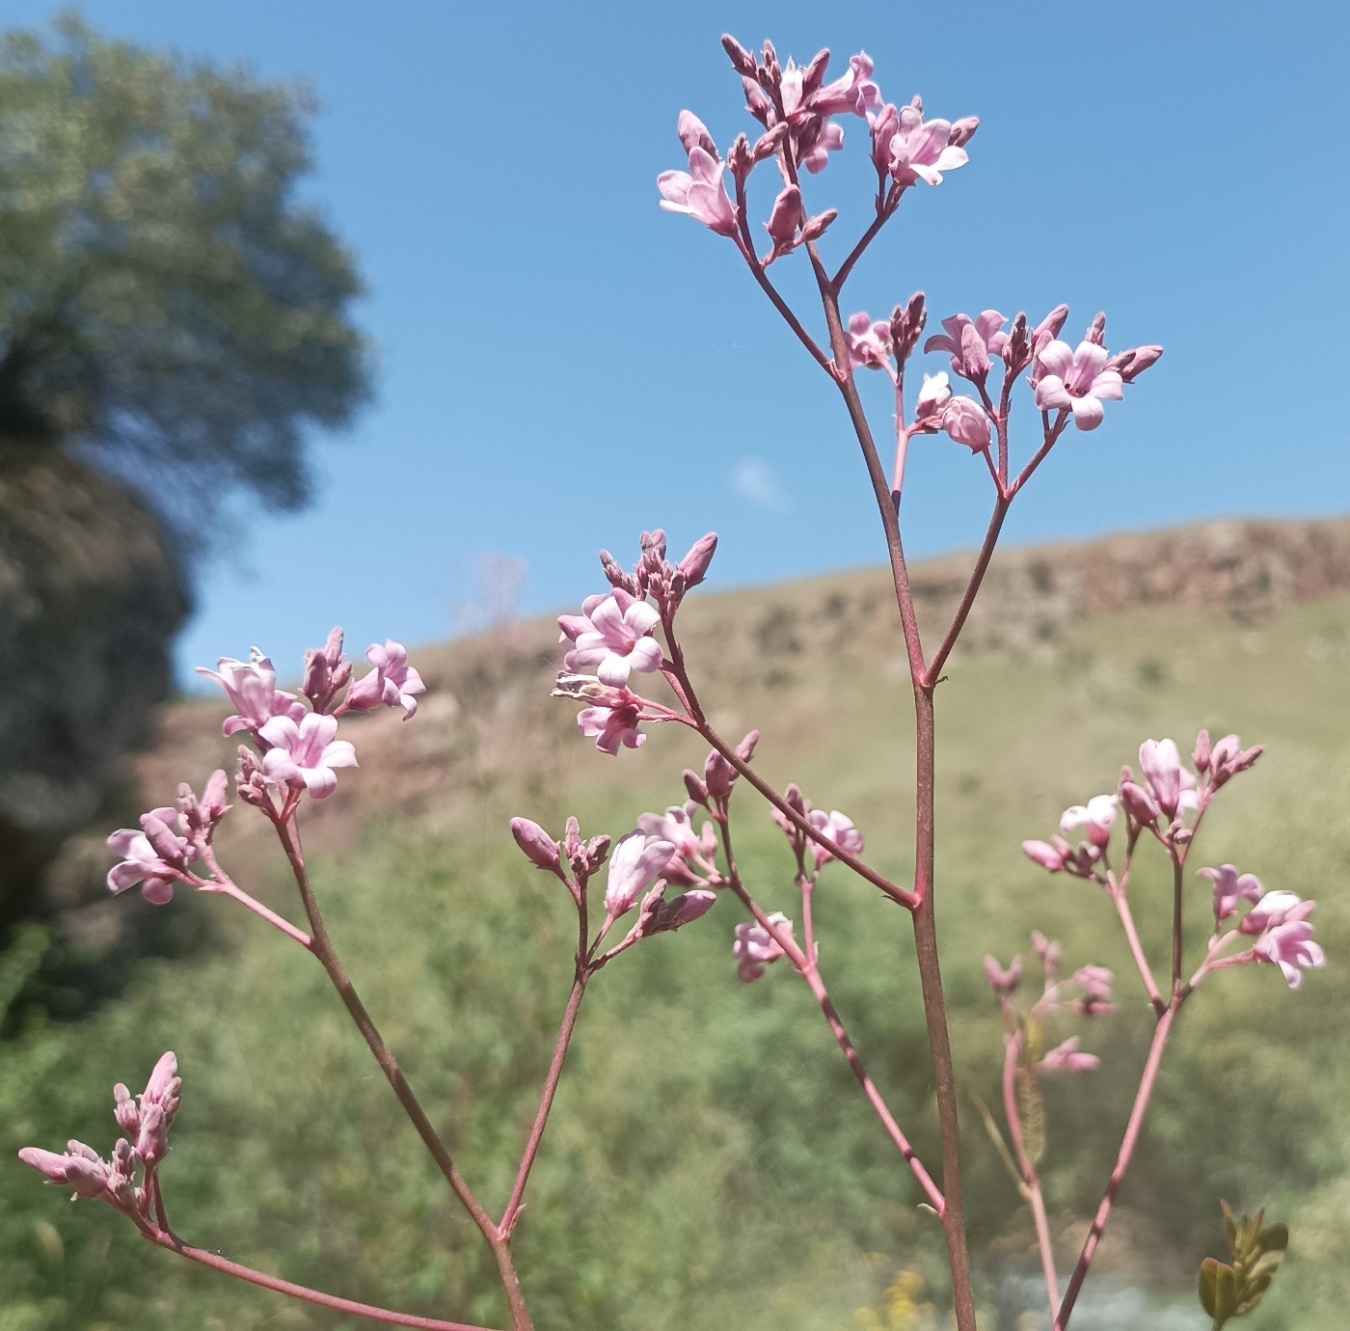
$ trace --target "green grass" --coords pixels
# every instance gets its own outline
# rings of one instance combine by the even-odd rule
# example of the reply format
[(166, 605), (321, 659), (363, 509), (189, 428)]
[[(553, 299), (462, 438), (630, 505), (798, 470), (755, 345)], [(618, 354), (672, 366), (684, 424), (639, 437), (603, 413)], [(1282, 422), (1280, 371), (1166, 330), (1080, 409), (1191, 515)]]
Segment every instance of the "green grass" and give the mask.
[[(1316, 922), (1331, 962), (1292, 995), (1270, 967), (1215, 976), (1185, 1012), (1102, 1266), (1186, 1298), (1202, 1256), (1223, 1253), (1218, 1198), (1289, 1221), (1292, 1252), (1252, 1330), (1341, 1328), (1350, 1242), (1350, 928), (1342, 888), (1350, 872), (1350, 605), (1342, 598), (1299, 608), (1256, 630), (1195, 609), (1140, 610), (1087, 622), (1046, 655), (958, 657), (939, 696), (939, 923), (963, 1090), (996, 1100), (1000, 1031), (980, 972), (983, 953), (1023, 951), (1032, 926), (1063, 940), (1067, 965), (1099, 961), (1117, 970), (1120, 1010), (1082, 1032), (1104, 1063), (1100, 1073), (1048, 1086), (1051, 1142), (1045, 1177), (1057, 1225), (1090, 1214), (1110, 1166), (1149, 1036), (1149, 1015), (1107, 902), (1090, 886), (1037, 871), (1016, 849), (1022, 837), (1049, 835), (1063, 806), (1109, 788), (1143, 738), (1236, 730), (1269, 751), (1214, 807), (1196, 863), (1231, 862), (1322, 903)], [(216, 950), (183, 961), (146, 964), (128, 994), (79, 1024), (32, 1023), (0, 1051), (0, 1331), (117, 1327), (257, 1329), (356, 1325), (198, 1270), (146, 1245), (107, 1208), (70, 1204), (12, 1159), (21, 1144), (112, 1143), (111, 1084), (140, 1082), (164, 1048), (178, 1051), (186, 1088), (165, 1181), (174, 1225), (190, 1240), (297, 1281), (409, 1310), (503, 1324), (490, 1260), (424, 1153), (316, 964), (278, 936), (231, 919)], [(943, 1256), (937, 1228), (862, 1099), (807, 992), (780, 966), (749, 988), (736, 982), (728, 948), (737, 907), (728, 899), (690, 930), (644, 943), (600, 976), (591, 992), (518, 1237), (519, 1262), (540, 1328), (844, 1331), (901, 1266), (917, 1266), (940, 1301)], [(481, 1196), (499, 1210), (533, 1108), (570, 976), (571, 910), (560, 885), (531, 869), (503, 834), (510, 812), (621, 834), (640, 812), (678, 799), (680, 768), (701, 755), (685, 736), (656, 731), (643, 751), (611, 761), (583, 749), (533, 805), (508, 808), (493, 794), (452, 833), (382, 819), (352, 852), (317, 859), (317, 885), (356, 983)], [(910, 863), (907, 681), (843, 654), (796, 664), (793, 676), (709, 700), (764, 730), (758, 766), (856, 818), (879, 869), (904, 876)], [(923, 1019), (905, 915), (836, 865), (818, 896), (823, 968), (857, 1044), (925, 1158), (937, 1158)], [(972, 1112), (967, 1123), (967, 1186), (990, 1331), (1003, 1277), (1031, 1270), (1025, 1214)], [(759, 801), (738, 793), (738, 844), (749, 883), (768, 907), (794, 912), (786, 848)], [(1160, 956), (1169, 926), (1162, 864), (1146, 856), (1135, 899), (1145, 943)], [(1206, 932), (1207, 891), (1197, 882), (1189, 901), (1193, 938)]]

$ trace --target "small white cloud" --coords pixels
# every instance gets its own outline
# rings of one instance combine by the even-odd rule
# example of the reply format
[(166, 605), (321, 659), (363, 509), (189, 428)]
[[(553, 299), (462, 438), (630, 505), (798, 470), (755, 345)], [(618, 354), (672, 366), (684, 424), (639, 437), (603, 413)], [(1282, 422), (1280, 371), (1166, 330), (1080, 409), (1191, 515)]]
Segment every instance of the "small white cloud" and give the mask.
[(731, 483), (735, 492), (755, 506), (765, 511), (782, 512), (789, 507), (788, 499), (776, 473), (769, 463), (761, 459), (749, 458), (739, 462), (732, 472)]

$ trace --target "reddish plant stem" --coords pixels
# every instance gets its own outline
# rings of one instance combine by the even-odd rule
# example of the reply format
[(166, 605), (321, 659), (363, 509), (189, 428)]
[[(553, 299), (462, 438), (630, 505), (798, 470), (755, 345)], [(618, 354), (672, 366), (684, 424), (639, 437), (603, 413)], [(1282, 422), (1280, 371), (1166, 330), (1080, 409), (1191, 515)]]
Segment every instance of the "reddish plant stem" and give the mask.
[(946, 1209), (946, 1200), (895, 1119), (868, 1073), (821, 978), (813, 954), (799, 947), (791, 935), (773, 924), (758, 903), (744, 887), (735, 864), (728, 819), (719, 819), (728, 865), (728, 878), (732, 889), (759, 925), (778, 943), (793, 966), (806, 981), (849, 1065), (895, 1146), (907, 1163), (940, 1218)]
[(534, 1331), (510, 1251), (509, 1238), (494, 1224), (470, 1188), (412, 1090), (393, 1055), (355, 989), (334, 949), (307, 873), (293, 803), (288, 803), (275, 825), (294, 875), (313, 934), (313, 954), (318, 958), (400, 1102), (459, 1201), (487, 1241), (493, 1253), (511, 1313), (514, 1331)]
[(147, 1222), (140, 1225), (141, 1231), (148, 1240), (163, 1248), (208, 1268), (275, 1292), (281, 1293), (333, 1311), (390, 1325), (420, 1329), (424, 1331), (486, 1331), (475, 1325), (405, 1314), (339, 1297), (272, 1276), (231, 1261), (211, 1252), (183, 1243), (164, 1229), (155, 1228)]
[(1160, 1016), (1165, 1012), (1167, 1005), (1160, 992), (1141, 944), (1127, 899), (1127, 888), (1128, 874), (1118, 886), (1108, 887), (1128, 941), (1133, 956), (1156, 1014)]
[(913, 909), (916, 899), (910, 892), (889, 880), (855, 856), (839, 847), (809, 822), (752, 768), (712, 727), (701, 707), (684, 665), (683, 656), (674, 635), (672, 623), (665, 621), (665, 629), (672, 660), (668, 678), (676, 685), (688, 709), (692, 726), (757, 792), (814, 843), (830, 851), (833, 857), (907, 909)]
[(588, 978), (583, 956), (579, 958), (578, 970), (565, 1011), (537, 1113), (525, 1148), (514, 1185), (499, 1228), (504, 1237), (510, 1240), (523, 1208), (523, 1199), (533, 1165), (541, 1144), (584, 996)]
[(996, 501), (981, 549), (960, 604), (946, 634), (925, 673), (924, 680), (928, 688), (935, 687), (942, 670), (962, 631), (983, 582), (1012, 500), (1001, 492)]
[(1174, 851), (1173, 858), (1174, 877), (1172, 987), (1173, 1001), (1181, 994), (1184, 957), (1184, 910), (1183, 877), (1184, 859)]
[(830, 286), (837, 296), (841, 291), (853, 268), (871, 243), (894, 214), (899, 201), (899, 195), (895, 194), (892, 198), (886, 198), (879, 193), (876, 217), (867, 230), (859, 240), (830, 281)]
[(1106, 1190), (1068, 1285), (1058, 1314), (1053, 1321), (1053, 1331), (1064, 1331), (1102, 1236), (1107, 1226), (1114, 1203), (1126, 1174), (1136, 1146), (1173, 1024), (1184, 1000), (1178, 994), (1159, 1019), (1145, 1067), (1113, 1170)]
[(1051, 1320), (1057, 1315), (1059, 1303), (1058, 1279), (1041, 1184), (1033, 1162), (1026, 1154), (1016, 1096), (1016, 1078), (1018, 1074), (1018, 1063), (1024, 1044), (1020, 1031), (1007, 1034), (1002, 1086), (1005, 1112), (1018, 1164), (1025, 1185), (1023, 1190), (1031, 1207), (1035, 1224)]

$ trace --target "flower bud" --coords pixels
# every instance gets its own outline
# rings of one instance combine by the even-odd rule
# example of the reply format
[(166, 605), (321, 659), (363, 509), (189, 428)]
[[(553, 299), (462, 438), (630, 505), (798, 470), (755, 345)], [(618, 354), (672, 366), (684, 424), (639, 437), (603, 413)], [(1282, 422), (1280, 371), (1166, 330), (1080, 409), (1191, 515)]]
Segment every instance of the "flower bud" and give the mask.
[(1198, 734), (1192, 757), (1197, 773), (1202, 775), (1209, 769), (1212, 749), (1208, 730), (1202, 729)]
[(717, 800), (724, 800), (730, 797), (736, 775), (735, 771), (719, 752), (712, 750), (705, 762), (704, 782), (711, 797)]
[(980, 122), (978, 117), (968, 116), (959, 119), (952, 123), (949, 135), (949, 146), (962, 147), (972, 139), (979, 126)]
[(678, 570), (684, 576), (686, 589), (696, 586), (703, 582), (716, 550), (718, 539), (717, 534), (710, 532), (696, 542), (678, 565)]
[(757, 730), (751, 730), (742, 740), (736, 749), (737, 757), (744, 763), (748, 764), (752, 758), (761, 733)]
[(1086, 332), (1084, 341), (1100, 346), (1104, 345), (1105, 335), (1106, 317), (1104, 313), (1099, 312)]
[(837, 209), (827, 209), (826, 211), (807, 220), (802, 229), (802, 242), (810, 242), (820, 239), (837, 218), (838, 214)]
[(996, 958), (987, 954), (984, 958), (984, 967), (988, 983), (996, 994), (1011, 996), (1019, 986), (1023, 971), (1021, 956), (1015, 956), (1006, 970), (1002, 968)]
[(689, 769), (685, 769), (683, 776), (684, 783), (690, 797), (696, 804), (706, 807), (709, 796), (709, 792), (705, 783), (696, 773)]
[(522, 817), (511, 818), (510, 826), (514, 839), (521, 850), (538, 868), (548, 871), (556, 870), (560, 862), (560, 847), (537, 823)]
[(891, 321), (891, 335), (896, 357), (901, 363), (907, 359), (917, 344), (926, 323), (927, 314), (923, 292), (916, 292), (905, 307), (895, 307)]
[(127, 1086), (119, 1082), (114, 1088), (115, 1107), (114, 1111), (115, 1119), (124, 1132), (134, 1136), (138, 1131), (140, 1119), (138, 1107)]
[(1137, 821), (1146, 826), (1152, 826), (1158, 821), (1159, 809), (1152, 797), (1147, 791), (1132, 781), (1122, 781), (1119, 791), (1120, 800), (1130, 815)]
[(756, 73), (756, 63), (753, 57), (729, 34), (724, 34), (721, 40), (724, 49), (737, 73), (744, 77), (754, 78)]
[(168, 809), (142, 815), (140, 821), (143, 832), (158, 857), (167, 864), (180, 868), (185, 867), (188, 861), (185, 845), (181, 838), (174, 834), (163, 819), (157, 816), (158, 812), (169, 813)]

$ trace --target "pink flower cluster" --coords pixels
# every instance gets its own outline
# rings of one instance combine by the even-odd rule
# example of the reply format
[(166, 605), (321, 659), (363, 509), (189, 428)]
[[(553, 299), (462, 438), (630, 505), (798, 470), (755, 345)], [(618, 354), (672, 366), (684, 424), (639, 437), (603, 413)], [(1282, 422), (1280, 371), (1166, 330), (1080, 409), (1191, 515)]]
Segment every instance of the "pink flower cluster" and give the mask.
[(343, 630), (335, 627), (323, 648), (307, 652), (301, 690), (309, 708), (294, 694), (277, 689), (274, 664), (255, 646), (247, 663), (225, 657), (216, 672), (199, 667), (197, 672), (218, 682), (237, 710), (222, 726), (225, 735), (246, 731), (256, 743), (262, 763), (245, 761), (251, 781), (248, 795), (241, 784), (240, 796), (259, 804), (267, 784), (307, 792), (315, 799), (327, 798), (337, 787), (336, 769), (358, 765), (353, 744), (336, 738), (339, 717), (350, 712), (367, 712), (385, 706), (401, 708), (408, 720), (417, 712), (417, 696), (426, 690), (419, 672), (408, 664), (405, 647), (391, 640), (370, 646), (366, 654), (372, 670), (354, 683), (352, 664), (343, 657)]
[(771, 809), (772, 817), (787, 837), (800, 863), (808, 852), (811, 856), (817, 873), (836, 857), (829, 847), (834, 847), (848, 855), (858, 856), (865, 847), (864, 837), (848, 816), (837, 810), (829, 812), (815, 808), (793, 782), (785, 790), (784, 799), (823, 839), (825, 843), (810, 837), (779, 808)]
[[(722, 41), (746, 91), (747, 111), (763, 128), (753, 145), (744, 133), (738, 137), (724, 160), (704, 123), (689, 110), (681, 111), (676, 128), (689, 169), (663, 172), (657, 180), (662, 209), (689, 216), (719, 235), (733, 239), (752, 262), (757, 262), (744, 213), (746, 184), (756, 165), (776, 157), (783, 182), (765, 227), (773, 244), (765, 266), (824, 233), (836, 216), (834, 209), (810, 218), (804, 207), (798, 172), (819, 173), (827, 166), (830, 154), (843, 148), (845, 132), (835, 117), (852, 115), (864, 120), (869, 128), (872, 158), (892, 211), (903, 191), (920, 180), (932, 185), (968, 160), (964, 147), (979, 126), (974, 116), (954, 122), (925, 119), (920, 98), (901, 108), (884, 102), (873, 76), (873, 62), (864, 52), (851, 57), (848, 72), (832, 82), (825, 82), (831, 52), (822, 49), (807, 65), (781, 64), (772, 44), (766, 43), (758, 60), (729, 36)], [(725, 182), (728, 169), (736, 184), (734, 202)]]
[(580, 615), (559, 615), (560, 641), (570, 642), (553, 694), (592, 703), (577, 715), (581, 734), (595, 738), (598, 751), (615, 756), (621, 747), (638, 748), (646, 741), (640, 723), (664, 719), (670, 713), (628, 689), (631, 673), (658, 673), (665, 669), (664, 652), (653, 634), (658, 625), (671, 623), (686, 593), (704, 580), (717, 546), (716, 533), (703, 536), (677, 565), (667, 560), (664, 531), (642, 533), (642, 555), (633, 572), (625, 572), (607, 551), (601, 551), (601, 563), (613, 590), (586, 598)]
[(1313, 939), (1313, 925), (1308, 921), (1316, 906), (1316, 901), (1305, 901), (1291, 891), (1266, 892), (1262, 883), (1255, 875), (1239, 872), (1233, 864), (1198, 869), (1197, 876), (1212, 881), (1216, 925), (1236, 915), (1244, 901), (1252, 904), (1234, 931), (1215, 941), (1211, 951), (1217, 955), (1227, 943), (1240, 936), (1256, 937), (1250, 952), (1231, 960), (1235, 962), (1246, 960), (1279, 966), (1291, 990), (1301, 987), (1303, 968), (1322, 968), (1326, 964), (1324, 951)]
[[(738, 962), (738, 978), (745, 983), (751, 983), (763, 975), (766, 966), (786, 955), (783, 948), (769, 931), (757, 922), (742, 922), (736, 926), (732, 957)], [(778, 931), (792, 937), (793, 922), (779, 911), (765, 918)]]
[(110, 870), (106, 879), (109, 890), (116, 895), (140, 884), (143, 896), (153, 904), (162, 905), (172, 900), (174, 885), (180, 883), (201, 886), (189, 873), (190, 865), (207, 855), (217, 826), (231, 808), (226, 802), (228, 779), (224, 770), (217, 770), (210, 778), (200, 801), (186, 783), (182, 784), (177, 808), (159, 807), (141, 816), (139, 829), (120, 829), (107, 837), (107, 844), (123, 859)]
[(148, 1220), (152, 1197), (146, 1183), (168, 1153), (168, 1135), (180, 1103), (182, 1084), (175, 1055), (169, 1051), (158, 1060), (142, 1094), (134, 1098), (126, 1086), (119, 1083), (114, 1089), (115, 1119), (127, 1136), (116, 1141), (111, 1161), (105, 1161), (95, 1150), (77, 1140), (68, 1141), (66, 1153), (57, 1153), (34, 1147), (20, 1149), (18, 1159), (41, 1172), (52, 1185), (71, 1187), (73, 1199), (100, 1199), (129, 1215)]

